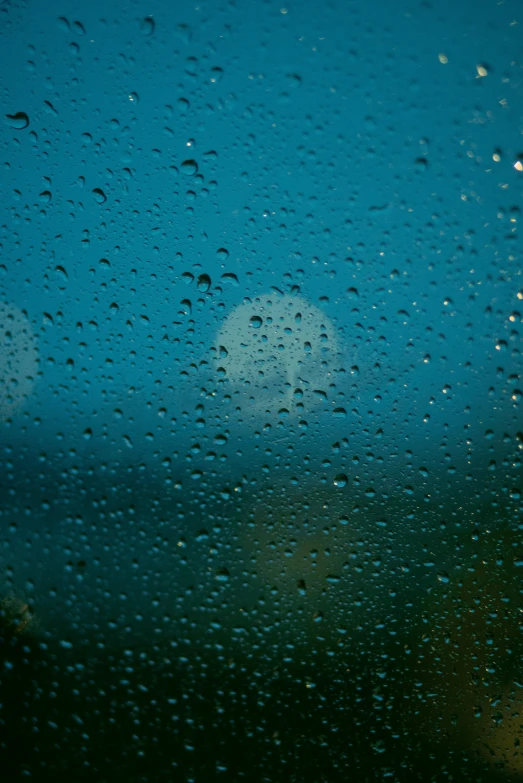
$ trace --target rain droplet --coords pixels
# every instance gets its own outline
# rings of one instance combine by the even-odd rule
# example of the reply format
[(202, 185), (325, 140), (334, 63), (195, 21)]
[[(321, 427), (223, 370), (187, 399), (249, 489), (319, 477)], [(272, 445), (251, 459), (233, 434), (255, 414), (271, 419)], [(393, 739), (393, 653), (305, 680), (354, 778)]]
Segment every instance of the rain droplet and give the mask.
[(218, 83), (223, 77), (223, 71), (221, 68), (217, 67), (213, 67), (211, 70), (211, 75), (210, 79), (211, 83)]
[(25, 129), (29, 124), (29, 119), (28, 115), (24, 112), (18, 112), (11, 115), (9, 114), (5, 115), (5, 123), (14, 129), (18, 130)]
[(342, 488), (346, 486), (348, 482), (348, 478), (346, 474), (340, 473), (334, 479), (334, 486), (338, 488)]
[(257, 329), (261, 327), (263, 323), (263, 321), (261, 317), (256, 315), (251, 317), (250, 322), (250, 326), (253, 328)]
[(99, 188), (94, 188), (92, 191), (94, 197), (96, 202), (100, 204), (104, 204), (106, 200), (106, 196), (103, 190)]
[(205, 293), (209, 291), (211, 284), (211, 278), (206, 274), (201, 274), (198, 278), (197, 283), (197, 287), (200, 292)]
[(153, 16), (147, 16), (141, 21), (140, 26), (140, 31), (144, 36), (148, 37), (154, 34), (155, 28), (155, 22)]
[(184, 174), (188, 176), (194, 176), (198, 171), (198, 166), (195, 160), (189, 159), (184, 161), (181, 165), (181, 169)]
[(232, 273), (224, 273), (221, 279), (225, 282), (229, 283), (234, 286), (237, 287), (239, 284), (238, 278), (236, 274)]
[(57, 275), (61, 282), (67, 282), (68, 278), (67, 272), (66, 271), (64, 267), (60, 265), (59, 265), (55, 267), (55, 271)]
[(295, 89), (301, 86), (302, 81), (301, 77), (297, 74), (291, 73), (293, 74), (288, 74), (286, 78), (288, 86)]
[(70, 26), (68, 20), (64, 17), (59, 17), (57, 20), (57, 28), (64, 32), (68, 32), (70, 28)]

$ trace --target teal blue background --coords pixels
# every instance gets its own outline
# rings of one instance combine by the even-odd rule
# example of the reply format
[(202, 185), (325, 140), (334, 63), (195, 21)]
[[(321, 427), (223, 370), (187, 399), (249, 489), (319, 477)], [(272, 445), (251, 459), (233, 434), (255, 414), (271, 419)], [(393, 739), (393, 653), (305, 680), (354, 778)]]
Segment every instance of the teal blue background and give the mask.
[[(1, 592), (27, 601), (38, 620), (24, 639), (6, 612), (6, 703), (13, 716), (5, 745), (13, 778), (93, 780), (244, 780), (448, 780), (445, 765), (473, 780), (517, 780), (512, 766), (489, 766), (480, 753), (425, 745), (413, 711), (409, 731), (389, 730), (381, 713), (373, 713), (376, 672), (388, 656), (397, 700), (417, 680), (398, 652), (422, 634), (429, 599), (448, 580), (459, 580), (477, 555), (474, 530), (491, 535), (508, 563), (520, 552), (521, 347), (522, 277), (520, 230), (523, 173), (513, 165), (522, 159), (521, 13), (518, 2), (292, 2), (69, 3), (7, 2), (0, 4), (0, 300), (28, 314), (40, 360), (32, 394), (1, 431)], [(244, 300), (271, 292), (302, 295), (336, 325), (346, 375), (327, 402), (312, 413), (304, 436), (293, 420), (251, 423), (226, 416), (215, 354), (216, 337), (228, 314)], [(315, 548), (328, 527), (339, 569), (357, 540), (385, 565), (378, 577), (346, 575), (311, 599), (285, 593), (277, 573), (259, 562), (268, 510), (299, 543), (310, 535)], [(512, 570), (499, 575), (500, 584), (517, 601), (519, 581)], [(399, 624), (400, 637), (375, 641), (380, 621)], [(259, 679), (277, 694), (277, 707), (266, 707)], [(346, 613), (357, 592), (364, 608), (353, 623)], [(27, 128), (15, 128), (8, 116), (22, 111), (30, 118)], [(19, 758), (13, 754), (15, 738), (27, 748)], [(196, 283), (203, 273), (212, 280), (208, 290)], [(340, 473), (348, 478), (343, 491), (334, 482)], [(341, 399), (347, 416), (332, 416)], [(320, 632), (312, 617), (325, 613)], [(350, 535), (338, 523), (348, 515)], [(125, 660), (139, 660), (126, 675)]]

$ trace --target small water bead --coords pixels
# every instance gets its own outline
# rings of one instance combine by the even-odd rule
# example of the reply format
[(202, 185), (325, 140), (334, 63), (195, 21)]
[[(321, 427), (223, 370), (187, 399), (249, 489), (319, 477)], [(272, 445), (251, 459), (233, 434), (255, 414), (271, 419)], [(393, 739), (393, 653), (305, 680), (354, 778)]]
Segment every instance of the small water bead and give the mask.
[(155, 22), (153, 16), (147, 16), (141, 21), (140, 26), (140, 31), (144, 36), (149, 37), (154, 34), (155, 28)]

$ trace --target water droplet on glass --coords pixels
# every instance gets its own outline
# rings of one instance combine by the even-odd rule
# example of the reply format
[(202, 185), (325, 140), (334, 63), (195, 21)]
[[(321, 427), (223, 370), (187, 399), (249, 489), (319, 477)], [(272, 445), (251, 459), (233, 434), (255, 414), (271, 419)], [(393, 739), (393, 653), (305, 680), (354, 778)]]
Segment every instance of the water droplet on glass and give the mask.
[(211, 284), (211, 278), (206, 274), (201, 274), (198, 278), (197, 287), (200, 292), (205, 293), (209, 291)]
[(297, 74), (288, 74), (286, 78), (288, 86), (295, 89), (301, 86), (302, 81), (301, 77)]
[(68, 278), (67, 272), (66, 271), (64, 267), (60, 265), (55, 267), (55, 271), (57, 275), (61, 282), (67, 282)]
[(237, 275), (233, 273), (224, 273), (221, 278), (223, 281), (228, 283), (236, 287), (240, 284), (239, 283)]
[(184, 174), (188, 176), (194, 176), (198, 171), (198, 167), (196, 161), (192, 159), (189, 159), (184, 161), (181, 165), (181, 169)]
[(103, 190), (99, 188), (96, 188), (92, 190), (92, 191), (94, 198), (97, 203), (101, 204), (105, 203), (106, 199), (106, 196)]
[(343, 488), (347, 485), (348, 481), (348, 476), (347, 478), (346, 474), (340, 473), (335, 477), (333, 482), (335, 487), (339, 488)]
[(191, 28), (187, 24), (181, 23), (177, 25), (175, 32), (176, 36), (185, 44), (189, 44), (191, 37)]
[(5, 115), (5, 123), (10, 127), (17, 130), (25, 129), (29, 124), (29, 119), (28, 115), (24, 112), (18, 112), (14, 114), (9, 114)]
[(147, 16), (141, 21), (140, 26), (140, 31), (143, 35), (148, 37), (154, 34), (155, 28), (155, 22), (152, 16)]
[(63, 32), (68, 32), (70, 28), (70, 26), (68, 20), (64, 17), (59, 17), (57, 20), (57, 27)]
[(211, 83), (218, 83), (223, 77), (223, 71), (221, 68), (217, 67), (213, 67), (211, 70), (211, 75), (210, 79)]

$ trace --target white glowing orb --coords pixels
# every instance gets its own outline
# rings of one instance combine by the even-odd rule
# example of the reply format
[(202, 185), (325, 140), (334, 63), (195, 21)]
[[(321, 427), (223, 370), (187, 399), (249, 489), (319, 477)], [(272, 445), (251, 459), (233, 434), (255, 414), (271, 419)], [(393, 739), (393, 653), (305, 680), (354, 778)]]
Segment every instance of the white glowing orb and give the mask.
[(284, 411), (297, 413), (329, 397), (329, 389), (335, 380), (339, 362), (339, 349), (335, 326), (324, 313), (301, 296), (275, 294), (263, 295), (244, 302), (229, 315), (216, 338), (217, 364), (226, 386), (239, 395), (247, 412), (255, 413)]
[(0, 303), (0, 423), (4, 423), (12, 418), (14, 414), (18, 411), (26, 398), (31, 394), (37, 373), (38, 357), (35, 339), (27, 316), (13, 304)]

